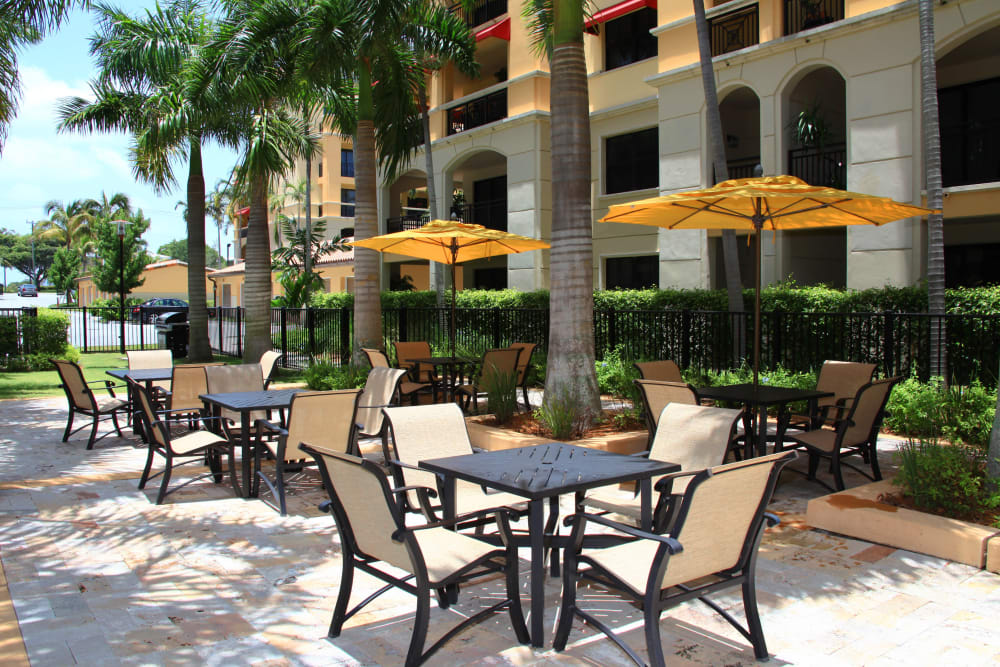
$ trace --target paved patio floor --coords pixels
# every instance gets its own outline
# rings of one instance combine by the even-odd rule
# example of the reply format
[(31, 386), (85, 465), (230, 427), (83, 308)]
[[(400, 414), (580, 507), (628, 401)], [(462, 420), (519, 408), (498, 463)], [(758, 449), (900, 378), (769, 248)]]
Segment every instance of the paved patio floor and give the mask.
[[(0, 401), (0, 664), (173, 665), (393, 665), (402, 663), (412, 626), (413, 598), (403, 593), (388, 593), (350, 622), (338, 640), (325, 639), (340, 576), (340, 549), (331, 518), (315, 509), (323, 494), (316, 487), (292, 495), (288, 517), (283, 518), (262, 502), (233, 499), (229, 486), (197, 482), (154, 506), (155, 488), (138, 491), (135, 484), (145, 456), (133, 438), (107, 438), (89, 453), (81, 436), (61, 444), (66, 409), (64, 399)], [(766, 535), (758, 568), (759, 601), (772, 664), (825, 665), (994, 664), (1000, 660), (1000, 577), (951, 562), (810, 530), (803, 522), (806, 499), (826, 492), (796, 475), (786, 474), (771, 509), (782, 514), (783, 524)], [(505, 616), (497, 616), (448, 643), (429, 664), (604, 665), (628, 664), (623, 654), (591, 629), (578, 623), (563, 654), (517, 646)], [(664, 615), (661, 625), (668, 664), (736, 665), (754, 663), (749, 643), (705, 607), (693, 601)], [(593, 607), (638, 650), (643, 646), (640, 613), (597, 588), (583, 591), (584, 607)], [(429, 640), (439, 637), (458, 617), (486, 606), (502, 592), (502, 579), (463, 587), (459, 605), (446, 611), (433, 607)], [(560, 580), (546, 581), (546, 625), (549, 643), (559, 598)], [(376, 589), (376, 580), (358, 573), (354, 600)], [(716, 598), (741, 616), (738, 594)], [(884, 470), (891, 469), (892, 441), (884, 440)], [(523, 599), (528, 609), (527, 562), (522, 559)]]

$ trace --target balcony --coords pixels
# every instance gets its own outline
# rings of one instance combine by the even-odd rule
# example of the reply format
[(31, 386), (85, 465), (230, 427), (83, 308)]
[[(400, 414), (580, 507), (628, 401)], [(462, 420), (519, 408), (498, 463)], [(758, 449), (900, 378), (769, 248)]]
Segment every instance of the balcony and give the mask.
[(455, 134), (502, 119), (507, 117), (507, 90), (505, 88), (498, 91), (470, 101), (462, 105), (448, 109), (448, 135)]
[[(760, 163), (760, 156), (727, 161), (728, 179), (748, 178), (753, 177), (754, 168)], [(718, 182), (718, 177), (715, 182)]]
[(784, 0), (784, 34), (789, 35), (836, 21), (843, 20), (845, 15), (844, 0)]
[(791, 149), (788, 153), (789, 174), (798, 177), (812, 185), (838, 188), (842, 189), (846, 187), (846, 147), (843, 143), (827, 145), (821, 152), (815, 147)]
[(708, 19), (711, 45), (711, 53), (713, 57), (758, 44), (759, 40), (759, 23), (758, 6), (754, 4), (721, 15), (713, 16)]
[(421, 228), (426, 222), (422, 214), (408, 214), (403, 216), (386, 218), (386, 233), (393, 233)]
[(501, 231), (507, 231), (507, 202), (506, 198), (480, 201), (453, 207), (453, 211), (462, 222), (481, 225), (493, 229)]
[(456, 14), (461, 17), (470, 28), (477, 26), (507, 13), (508, 9), (508, 4), (507, 0), (479, 0), (468, 10), (464, 9), (460, 4), (454, 4), (448, 10)]

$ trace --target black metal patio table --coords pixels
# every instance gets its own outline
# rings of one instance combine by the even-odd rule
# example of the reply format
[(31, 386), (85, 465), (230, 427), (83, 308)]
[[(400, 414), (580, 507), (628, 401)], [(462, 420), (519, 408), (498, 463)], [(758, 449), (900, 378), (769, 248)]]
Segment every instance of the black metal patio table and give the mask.
[(529, 535), (531, 555), (531, 637), (533, 646), (543, 647), (543, 624), (545, 567), (544, 552), (546, 537), (543, 522), (543, 500), (550, 499), (550, 527), (558, 516), (558, 496), (627, 481), (638, 481), (641, 501), (641, 526), (648, 531), (652, 526), (652, 478), (680, 470), (678, 464), (619, 454), (562, 443), (551, 443), (532, 446), (420, 461), (419, 466), (442, 477), (442, 507), (445, 518), (455, 517), (455, 480), (459, 479), (520, 496), (529, 501)]
[[(166, 368), (144, 369), (112, 369), (105, 371), (108, 375), (122, 381), (129, 379), (144, 384), (147, 392), (151, 392), (153, 382), (171, 380), (173, 371), (172, 367)], [(146, 437), (143, 431), (137, 403), (132, 395), (131, 387), (128, 391), (129, 404), (132, 408), (132, 419), (133, 433), (145, 441)]]
[(752, 382), (732, 385), (699, 388), (697, 392), (700, 397), (730, 403), (738, 403), (747, 407), (747, 416), (751, 418), (746, 429), (745, 457), (751, 459), (754, 455), (761, 456), (766, 453), (767, 429), (767, 410), (769, 406), (778, 406), (775, 443), (781, 443), (790, 417), (787, 408), (788, 404), (801, 401), (808, 401), (810, 414), (814, 411), (818, 398), (833, 396), (832, 392), (762, 385), (755, 386)]
[[(455, 390), (459, 382), (464, 375), (463, 368), (474, 366), (479, 360), (456, 356), (434, 356), (423, 358), (412, 358), (406, 361), (414, 366), (425, 364), (442, 368), (441, 376), (444, 380), (449, 403), (455, 401)], [(418, 375), (415, 371), (412, 375)]]
[(256, 496), (252, 478), (251, 463), (252, 457), (250, 416), (253, 411), (262, 410), (277, 410), (289, 408), (293, 395), (303, 390), (295, 388), (289, 389), (272, 389), (260, 391), (203, 394), (199, 396), (213, 412), (213, 416), (219, 417), (223, 408), (240, 413), (241, 419), (241, 463), (242, 485), (238, 481), (233, 460), (233, 444), (230, 448), (230, 471), (233, 487), (238, 495), (247, 498)]

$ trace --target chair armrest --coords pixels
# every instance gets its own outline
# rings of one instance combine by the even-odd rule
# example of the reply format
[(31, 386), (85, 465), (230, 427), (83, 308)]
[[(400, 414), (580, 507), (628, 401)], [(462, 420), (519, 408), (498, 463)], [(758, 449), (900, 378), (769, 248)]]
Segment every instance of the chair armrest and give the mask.
[(679, 471), (674, 473), (670, 473), (658, 480), (654, 487), (655, 491), (662, 492), (669, 491), (672, 486), (673, 481), (678, 478), (692, 476), (693, 476), (703, 471), (701, 470), (691, 470), (687, 471)]
[(413, 465), (402, 462), (395, 459), (391, 459), (386, 461), (391, 465), (427, 473), (432, 474), (431, 471), (426, 470)]
[(408, 485), (391, 489), (392, 494), (404, 493), (410, 491), (414, 491), (423, 490), (427, 492), (430, 497), (435, 498), (438, 494), (436, 490), (429, 487), (418, 485)]
[(671, 555), (683, 552), (683, 546), (674, 538), (645, 531), (619, 522), (613, 521), (602, 516), (588, 513), (577, 513), (566, 518), (572, 521), (574, 526), (573, 535), (579, 534), (579, 538), (582, 542), (583, 528), (588, 521), (608, 527), (635, 538), (654, 540), (667, 546), (668, 551)]
[(393, 533), (392, 539), (398, 542), (402, 541), (402, 535), (406, 532), (413, 532), (430, 528), (449, 527), (472, 520), (485, 518), (492, 515), (500, 520), (501, 515), (505, 520), (509, 516), (514, 515), (512, 511), (506, 508), (490, 508), (460, 515), (450, 519), (433, 522), (417, 526), (409, 526), (398, 530)]
[(766, 511), (764, 514), (764, 519), (766, 523), (768, 528), (776, 526), (780, 523), (780, 519), (775, 515)]
[(642, 451), (628, 454), (628, 456), (639, 458), (649, 458), (650, 450), (644, 450)]
[(288, 436), (288, 430), (270, 421), (262, 419), (258, 419), (255, 423), (255, 429), (257, 438), (260, 439), (265, 431), (283, 436)]

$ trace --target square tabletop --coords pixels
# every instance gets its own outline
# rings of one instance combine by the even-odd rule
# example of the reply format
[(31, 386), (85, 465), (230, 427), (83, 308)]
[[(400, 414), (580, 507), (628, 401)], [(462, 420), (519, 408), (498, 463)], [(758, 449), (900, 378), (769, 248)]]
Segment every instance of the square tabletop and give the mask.
[(620, 482), (637, 480), (679, 471), (679, 464), (620, 454), (562, 443), (545, 444), (420, 461), (418, 466), (429, 471), (479, 484), (534, 500)]
[(140, 383), (173, 379), (172, 378), (173, 367), (168, 368), (142, 369), (111, 369), (106, 371), (107, 374), (120, 380), (124, 380), (128, 378)]
[(817, 390), (782, 387), (767, 385), (755, 385), (751, 382), (731, 385), (700, 388), (697, 390), (699, 397), (717, 400), (749, 403), (760, 406), (778, 405), (805, 400), (811, 400), (834, 395), (830, 392)]
[(304, 390), (295, 388), (287, 389), (273, 389), (242, 392), (210, 393), (200, 395), (199, 398), (206, 402), (234, 411), (247, 411), (286, 408), (290, 405), (293, 395)]

